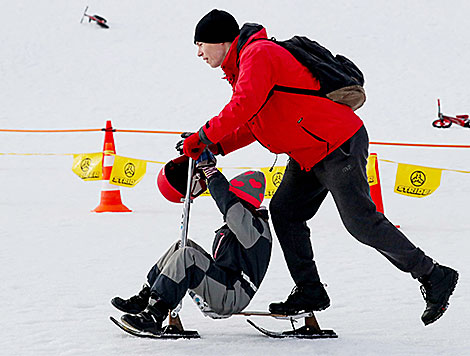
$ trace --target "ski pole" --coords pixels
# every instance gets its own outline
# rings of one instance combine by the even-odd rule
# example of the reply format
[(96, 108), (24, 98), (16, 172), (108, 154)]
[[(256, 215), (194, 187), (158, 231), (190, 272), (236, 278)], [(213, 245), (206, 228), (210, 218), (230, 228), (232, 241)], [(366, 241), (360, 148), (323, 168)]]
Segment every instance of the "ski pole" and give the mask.
[[(187, 239), (189, 228), (189, 215), (190, 211), (191, 197), (193, 178), (193, 173), (195, 165), (195, 162), (190, 156), (188, 164), (188, 175), (187, 179), (186, 192), (184, 200), (184, 204), (182, 217), (181, 228), (181, 233), (180, 248), (185, 247), (187, 243)], [(182, 300), (175, 309), (171, 311), (171, 317), (176, 318), (178, 314), (182, 307)]]
[(185, 247), (187, 243), (187, 239), (189, 228), (189, 215), (190, 211), (191, 197), (193, 178), (193, 173), (195, 165), (195, 161), (191, 158), (189, 158), (188, 166), (188, 170), (187, 185), (186, 194), (184, 199), (184, 203), (182, 219), (181, 230), (181, 236), (180, 247)]

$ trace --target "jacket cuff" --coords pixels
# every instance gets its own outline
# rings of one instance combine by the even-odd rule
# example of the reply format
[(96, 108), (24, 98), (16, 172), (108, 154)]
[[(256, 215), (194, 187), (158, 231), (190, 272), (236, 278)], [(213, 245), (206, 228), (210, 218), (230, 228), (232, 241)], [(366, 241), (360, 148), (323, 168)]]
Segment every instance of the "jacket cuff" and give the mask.
[(204, 127), (201, 127), (198, 132), (199, 138), (202, 143), (206, 145), (214, 144), (213, 143), (213, 142), (209, 140), (205, 132), (204, 131)]

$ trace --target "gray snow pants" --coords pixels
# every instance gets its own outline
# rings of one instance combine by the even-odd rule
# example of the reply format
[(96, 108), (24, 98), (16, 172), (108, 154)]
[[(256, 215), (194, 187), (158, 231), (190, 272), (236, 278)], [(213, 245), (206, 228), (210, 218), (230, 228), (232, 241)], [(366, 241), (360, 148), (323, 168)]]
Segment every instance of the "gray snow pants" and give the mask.
[(254, 293), (243, 289), (241, 283), (241, 276), (233, 275), (217, 266), (211, 256), (200, 246), (192, 240), (188, 240), (185, 248), (179, 248), (179, 241), (174, 243), (149, 271), (147, 278), (151, 288), (151, 293), (155, 294), (168, 304), (171, 308), (175, 308), (188, 290), (192, 290), (204, 300), (214, 312), (220, 315), (229, 315), (243, 310), (249, 303)]
[(418, 248), (381, 213), (377, 212), (376, 207), (371, 198), (366, 172), (369, 140), (364, 126), (340, 147), (327, 156), (309, 171), (301, 170), (300, 165), (291, 158), (288, 163), (283, 179), (270, 204), (270, 211), (273, 225), (282, 249), (290, 273), (297, 286), (319, 282), (320, 278), (314, 261), (309, 229), (307, 223), (316, 213), (327, 194), (331, 193), (345, 227), (357, 240), (377, 250), (402, 271), (411, 273), (414, 279), (431, 272), (433, 261)]

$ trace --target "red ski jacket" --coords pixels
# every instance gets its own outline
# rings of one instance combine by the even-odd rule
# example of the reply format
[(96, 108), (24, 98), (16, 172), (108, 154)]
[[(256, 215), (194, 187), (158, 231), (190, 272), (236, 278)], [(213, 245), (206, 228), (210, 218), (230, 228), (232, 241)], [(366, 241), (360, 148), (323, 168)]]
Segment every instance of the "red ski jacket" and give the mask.
[(276, 86), (318, 90), (320, 85), (318, 80), (284, 48), (268, 40), (257, 40), (267, 38), (266, 30), (260, 25), (254, 24), (244, 24), (239, 35), (233, 42), (222, 64), (222, 68), (233, 89), (233, 94), (230, 101), (219, 114), (206, 123), (201, 129), (204, 133), (199, 133), (213, 143), (219, 143), (225, 155), (257, 140), (273, 153), (286, 153), (300, 164), (302, 168), (308, 170), (356, 133), (363, 123), (351, 108), (322, 97), (277, 91)]

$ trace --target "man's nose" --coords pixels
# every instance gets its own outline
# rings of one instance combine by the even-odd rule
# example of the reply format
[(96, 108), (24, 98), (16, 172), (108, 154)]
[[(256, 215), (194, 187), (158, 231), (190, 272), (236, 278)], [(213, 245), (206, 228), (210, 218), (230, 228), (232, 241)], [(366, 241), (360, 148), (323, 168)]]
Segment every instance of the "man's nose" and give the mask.
[(199, 57), (203, 55), (203, 53), (201, 49), (202, 48), (198, 48), (197, 55)]

